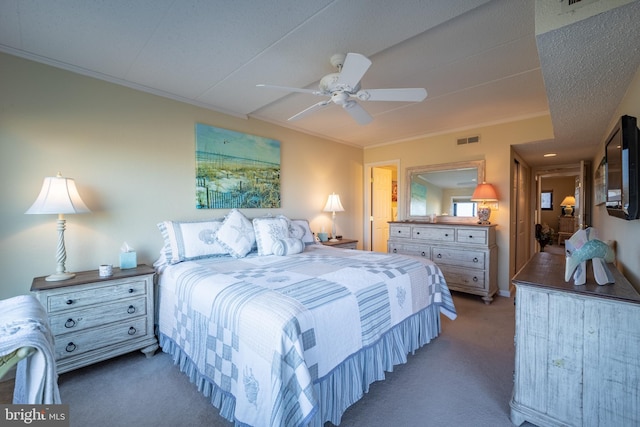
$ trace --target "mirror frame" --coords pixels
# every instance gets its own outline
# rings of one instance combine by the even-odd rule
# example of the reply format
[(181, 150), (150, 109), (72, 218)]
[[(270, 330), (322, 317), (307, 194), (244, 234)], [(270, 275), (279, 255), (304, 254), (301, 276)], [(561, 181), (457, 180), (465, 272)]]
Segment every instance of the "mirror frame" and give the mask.
[[(422, 220), (427, 221), (431, 218), (427, 216), (410, 215), (411, 195), (411, 179), (413, 175), (431, 172), (476, 168), (478, 176), (478, 183), (485, 182), (485, 159), (460, 162), (445, 163), (441, 164), (425, 165), (406, 168), (406, 178), (404, 186), (405, 201), (404, 221), (418, 221)], [(450, 217), (460, 222), (464, 222), (470, 219), (476, 219), (476, 217)], [(439, 219), (444, 217), (440, 216)]]

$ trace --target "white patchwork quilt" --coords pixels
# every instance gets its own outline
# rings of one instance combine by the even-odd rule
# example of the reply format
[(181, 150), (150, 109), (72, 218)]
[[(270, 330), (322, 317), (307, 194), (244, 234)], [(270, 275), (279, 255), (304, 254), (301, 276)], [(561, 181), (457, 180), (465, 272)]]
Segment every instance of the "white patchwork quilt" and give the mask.
[[(398, 255), (332, 248), (310, 244), (303, 253), (283, 257), (251, 255), (240, 259), (224, 256), (180, 263), (162, 268), (158, 283), (158, 329), (163, 350), (172, 354), (181, 367), (220, 410), (221, 414), (238, 425), (261, 426), (299, 426), (311, 423), (321, 426), (328, 417), (321, 408), (318, 384), (337, 372), (336, 367), (381, 343), (387, 335), (417, 323), (414, 319), (431, 309), (439, 329), (439, 311), (454, 320), (456, 312), (446, 283), (438, 267), (430, 261)], [(405, 355), (420, 345), (405, 343), (401, 351)], [(343, 408), (331, 420), (339, 422)], [(336, 397), (341, 401), (350, 398)]]

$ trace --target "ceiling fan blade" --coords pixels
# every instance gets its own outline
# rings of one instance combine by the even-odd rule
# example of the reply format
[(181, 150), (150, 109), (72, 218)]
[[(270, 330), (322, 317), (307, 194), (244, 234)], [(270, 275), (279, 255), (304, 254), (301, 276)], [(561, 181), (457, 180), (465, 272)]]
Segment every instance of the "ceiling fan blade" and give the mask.
[(372, 116), (360, 105), (355, 101), (351, 100), (342, 104), (343, 108), (361, 125), (365, 125), (369, 123), (373, 120)]
[(258, 84), (255, 86), (260, 87), (264, 87), (266, 88), (282, 90), (292, 92), (306, 93), (316, 95), (326, 95), (321, 92), (317, 90), (308, 89), (300, 88), (296, 88), (283, 86), (264, 84)]
[(311, 106), (289, 118), (288, 121), (292, 121), (297, 120), (307, 115), (324, 108), (331, 104), (332, 101), (330, 99), (328, 100), (319, 102)]
[(357, 98), (363, 101), (393, 101), (416, 102), (421, 102), (427, 97), (427, 91), (423, 88), (400, 88), (396, 89), (375, 89), (361, 90), (356, 94)]
[(371, 65), (371, 61), (363, 55), (355, 53), (348, 53), (345, 59), (337, 81), (338, 86), (347, 90), (348, 91), (352, 91), (356, 89), (360, 81), (368, 69)]

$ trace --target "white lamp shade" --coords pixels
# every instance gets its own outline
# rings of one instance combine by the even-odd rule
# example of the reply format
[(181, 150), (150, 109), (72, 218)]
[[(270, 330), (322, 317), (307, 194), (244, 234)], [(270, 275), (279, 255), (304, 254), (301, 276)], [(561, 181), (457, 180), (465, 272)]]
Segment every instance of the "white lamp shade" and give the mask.
[(29, 209), (24, 213), (29, 214), (67, 214), (88, 213), (90, 211), (82, 200), (75, 185), (75, 181), (71, 178), (62, 177), (59, 172), (56, 177), (45, 177), (40, 193), (37, 199)]
[(326, 212), (340, 212), (344, 211), (344, 209), (341, 203), (339, 195), (332, 193), (328, 198), (327, 202), (323, 210)]

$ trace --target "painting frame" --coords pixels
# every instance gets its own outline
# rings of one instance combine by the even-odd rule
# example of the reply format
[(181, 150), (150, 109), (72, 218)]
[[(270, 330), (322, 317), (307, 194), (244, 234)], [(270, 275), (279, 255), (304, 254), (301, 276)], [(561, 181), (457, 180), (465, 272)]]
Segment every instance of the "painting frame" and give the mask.
[(281, 187), (280, 178), (281, 172), (280, 141), (273, 139), (217, 127), (196, 122), (195, 127), (196, 209), (216, 209), (249, 208), (264, 209), (281, 207)]
[(607, 195), (606, 179), (607, 173), (607, 166), (606, 157), (603, 156), (598, 166), (594, 172), (594, 205), (602, 205), (606, 203)]
[(541, 210), (553, 210), (553, 190), (542, 190), (540, 194), (540, 206)]

